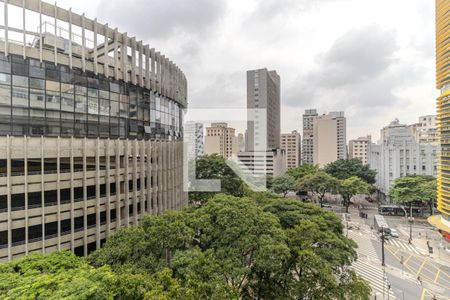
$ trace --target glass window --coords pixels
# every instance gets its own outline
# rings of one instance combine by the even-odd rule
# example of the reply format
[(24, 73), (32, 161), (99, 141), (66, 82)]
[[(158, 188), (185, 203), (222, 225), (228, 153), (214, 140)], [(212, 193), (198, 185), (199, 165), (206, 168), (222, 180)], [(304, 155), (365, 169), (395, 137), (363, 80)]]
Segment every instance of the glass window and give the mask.
[(28, 88), (18, 87), (13, 87), (12, 90), (12, 94), (13, 106), (20, 107), (28, 107)]
[(40, 89), (44, 89), (45, 87), (45, 81), (41, 79), (31, 78), (30, 79), (30, 86), (31, 88)]
[(11, 75), (3, 73), (0, 73), (0, 84), (9, 84), (7, 85), (11, 84)]
[(110, 85), (110, 91), (115, 93), (119, 93), (120, 92), (120, 88), (119, 84), (111, 82)]
[(75, 96), (75, 111), (78, 112), (86, 113), (87, 111), (87, 100), (86, 96), (76, 95)]
[(113, 101), (117, 101), (118, 103), (119, 99), (119, 94), (115, 93), (110, 93), (110, 100)]
[(99, 97), (105, 99), (109, 99), (109, 94), (111, 94), (107, 91), (101, 90), (99, 92)]
[(26, 62), (22, 60), (21, 63), (12, 63), (12, 74), (14, 74), (24, 76), (28, 76), (28, 65), (23, 63), (27, 63)]
[(128, 104), (124, 103), (121, 102), (120, 105), (120, 116), (123, 117), (128, 117)]
[(43, 135), (45, 131), (45, 112), (44, 110), (34, 109), (30, 109), (30, 133), (33, 135)]
[(156, 111), (155, 122), (157, 123), (161, 123), (161, 113), (160, 111)]
[(109, 100), (100, 99), (99, 102), (99, 114), (102, 115), (109, 116)]
[(88, 96), (91, 97), (98, 97), (98, 90), (93, 88), (88, 88)]
[(134, 104), (130, 104), (129, 107), (129, 118), (133, 119), (137, 119), (137, 106)]
[(59, 92), (47, 92), (46, 95), (46, 107), (47, 109), (51, 109), (60, 110), (60, 99)]
[(159, 111), (161, 110), (161, 101), (159, 97), (156, 97), (155, 102), (156, 106), (155, 104), (155, 109)]
[(123, 103), (129, 103), (129, 96), (121, 94), (120, 97), (120, 102)]
[(13, 85), (16, 86), (24, 87), (28, 87), (28, 77), (23, 76), (13, 75)]
[(155, 110), (151, 110), (150, 113), (150, 120), (151, 122), (155, 122), (155, 117), (156, 119), (155, 114)]
[(0, 60), (0, 72), (9, 73), (11, 73), (11, 66), (10, 62), (9, 62), (5, 60)]
[(120, 116), (119, 115), (119, 103), (114, 101), (111, 101), (110, 104), (110, 115), (116, 117)]
[(65, 83), (61, 83), (61, 92), (64, 93), (73, 94), (74, 92), (74, 85), (72, 84)]
[(59, 92), (60, 90), (60, 83), (58, 82), (47, 80), (46, 83), (46, 90), (48, 91), (52, 91)]
[(40, 90), (30, 89), (30, 107), (41, 108), (45, 108), (45, 104), (44, 100), (45, 94), (43, 90)]
[(91, 114), (98, 114), (99, 107), (98, 106), (98, 100), (97, 98), (93, 98), (89, 97), (88, 102), (88, 113)]
[(79, 95), (86, 95), (87, 93), (87, 88), (85, 86), (75, 85), (75, 93)]
[(0, 85), (0, 104), (11, 106), (11, 87), (9, 86)]
[(61, 110), (64, 111), (73, 112), (74, 110), (74, 95), (72, 94), (62, 93), (61, 96)]

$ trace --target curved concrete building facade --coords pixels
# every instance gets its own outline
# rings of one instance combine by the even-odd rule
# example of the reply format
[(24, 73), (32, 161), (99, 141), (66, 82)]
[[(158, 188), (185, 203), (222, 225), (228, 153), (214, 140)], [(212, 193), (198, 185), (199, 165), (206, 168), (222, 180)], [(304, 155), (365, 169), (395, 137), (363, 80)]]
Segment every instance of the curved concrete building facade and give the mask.
[[(450, 53), (448, 49), (450, 45), (450, 33), (449, 29), (450, 23), (450, 2), (447, 0), (436, 0), (436, 88), (440, 90), (441, 94), (437, 100), (438, 126), (439, 137), (441, 148), (438, 171), (437, 208), (442, 215), (430, 217), (429, 222), (439, 228), (444, 238), (450, 243)], [(446, 244), (448, 248), (450, 244)]]
[[(187, 204), (187, 194), (183, 191), (182, 172), (183, 165), (182, 124), (182, 111), (187, 105), (187, 81), (182, 71), (165, 56), (127, 34), (68, 10), (37, 0), (4, 0), (3, 5), (4, 20), (0, 27), (0, 261), (6, 261), (35, 251), (46, 252), (69, 249), (82, 256), (101, 246), (107, 236), (120, 227), (138, 223), (144, 213), (158, 214), (169, 209), (180, 209)], [(17, 23), (17, 15), (23, 16)]]

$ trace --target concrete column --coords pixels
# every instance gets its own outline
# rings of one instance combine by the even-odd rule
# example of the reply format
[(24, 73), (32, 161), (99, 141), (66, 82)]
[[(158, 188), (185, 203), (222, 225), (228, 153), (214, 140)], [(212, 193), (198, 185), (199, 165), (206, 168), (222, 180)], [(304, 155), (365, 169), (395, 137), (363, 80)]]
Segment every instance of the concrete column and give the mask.
[(61, 179), (60, 172), (60, 154), (61, 148), (60, 150), (61, 144), (60, 138), (58, 135), (57, 140), (57, 183), (56, 181), (57, 189), (57, 236), (58, 234), (57, 239), (58, 241), (57, 248), (59, 252), (61, 249), (61, 204), (60, 189), (61, 191), (60, 184)]
[(110, 179), (111, 165), (110, 160), (111, 156), (110, 149), (110, 140), (109, 137), (106, 141), (106, 148), (105, 146), (106, 153), (105, 158), (106, 164), (105, 175), (105, 179), (106, 193), (107, 201), (105, 206), (106, 210), (106, 237), (109, 237), (110, 233), (111, 221), (111, 204), (110, 183)]
[(140, 184), (140, 196), (141, 210), (139, 215), (141, 219), (144, 214), (147, 210), (145, 206), (146, 204), (146, 195), (145, 191), (146, 191), (145, 187), (146, 187), (145, 157), (145, 142), (146, 141), (143, 140), (139, 141), (139, 158), (140, 168), (139, 172)]
[(137, 224), (138, 222), (138, 210), (137, 208), (138, 204), (137, 199), (137, 140), (133, 140), (132, 145), (132, 177), (133, 189), (132, 193), (133, 217), (133, 224)]
[(152, 194), (153, 187), (151, 183), (152, 171), (152, 143), (150, 140), (146, 140), (148, 141), (145, 141), (146, 147), (146, 174), (147, 188), (146, 193), (147, 191), (147, 200), (146, 198), (147, 204), (147, 209), (146, 211), (152, 214), (154, 213)]
[(130, 223), (129, 216), (129, 165), (129, 153), (128, 155), (129, 149), (129, 142), (128, 140), (124, 140), (124, 147), (125, 145), (124, 154), (124, 172), (125, 176), (124, 177), (125, 181), (124, 185), (125, 193), (125, 202), (124, 200), (125, 207), (124, 211), (126, 215), (125, 216), (125, 226), (128, 227)]
[(72, 135), (70, 142), (70, 211), (71, 233), (71, 250), (74, 251), (75, 249), (74, 240), (75, 226), (74, 199), (74, 138)]
[(28, 137), (24, 136), (23, 140), (24, 162), (24, 198), (25, 202), (24, 206), (25, 220), (25, 253), (27, 256), (28, 252), (28, 244), (29, 236), (28, 232), (29, 228), (29, 221), (28, 200)]
[(96, 170), (95, 174), (96, 194), (95, 204), (96, 224), (96, 249), (100, 249), (100, 241), (101, 237), (100, 230), (101, 226), (100, 209), (100, 197), (101, 199), (100, 190), (100, 139), (97, 137), (95, 144), (96, 148), (95, 149), (95, 158)]
[(12, 260), (12, 251), (11, 253), (12, 247), (12, 218), (11, 191), (11, 138), (13, 137), (7, 136), (6, 139), (7, 145), (6, 143), (7, 175), (6, 181), (7, 185), (7, 206), (8, 222), (7, 226), (8, 234), (7, 232), (8, 238), (8, 260)]
[(85, 138), (87, 137), (83, 138), (83, 149), (82, 153), (83, 165), (83, 181), (82, 179), (83, 185), (83, 223), (84, 227), (83, 238), (84, 252), (84, 256), (87, 256), (88, 252), (87, 246), (88, 242), (87, 235), (88, 228), (87, 219), (87, 173), (86, 175), (87, 169), (86, 144), (87, 140), (88, 139)]
[(116, 196), (116, 201), (115, 205), (116, 209), (116, 230), (120, 228), (121, 224), (121, 198), (120, 177), (120, 172), (121, 168), (120, 161), (120, 155), (121, 143), (122, 143), (120, 139), (115, 140), (115, 157), (116, 163), (115, 174)]
[(41, 241), (42, 253), (45, 253), (45, 194), (44, 192), (45, 188), (44, 161), (45, 161), (44, 150), (45, 149), (44, 144), (45, 141), (43, 136), (41, 136), (40, 150), (41, 150), (40, 156), (41, 158), (41, 228), (42, 232), (41, 236), (42, 240)]

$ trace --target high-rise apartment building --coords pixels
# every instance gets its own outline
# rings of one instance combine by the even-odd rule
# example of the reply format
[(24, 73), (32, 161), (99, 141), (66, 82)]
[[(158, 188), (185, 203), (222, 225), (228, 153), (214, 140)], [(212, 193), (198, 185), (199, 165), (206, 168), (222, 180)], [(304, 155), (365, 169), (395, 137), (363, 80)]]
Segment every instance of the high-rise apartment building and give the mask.
[(380, 141), (376, 144), (369, 144), (369, 167), (377, 172), (376, 179), (376, 185), (378, 189), (384, 196), (388, 195), (389, 189), (396, 178), (409, 175), (422, 175), (437, 176), (437, 156), (438, 146), (427, 143), (423, 144), (417, 143), (408, 126), (400, 123), (397, 119), (381, 130)]
[[(187, 106), (187, 81), (181, 70), (170, 60), (139, 40), (106, 25), (43, 1), (28, 0), (24, 1), (6, 1), (3, 7), (5, 17), (0, 21), (4, 35), (0, 43), (0, 261), (5, 261), (31, 253), (68, 249), (79, 255), (86, 255), (97, 248), (119, 227), (137, 224), (145, 213), (159, 214), (167, 210), (179, 209), (187, 205), (187, 195), (183, 190), (182, 109)], [(9, 11), (23, 11), (27, 29), (7, 23)], [(38, 24), (44, 17), (47, 23)]]
[(204, 139), (203, 124), (195, 122), (185, 122), (183, 131), (184, 135), (184, 140), (187, 145), (187, 159), (192, 160), (204, 154)]
[(429, 222), (438, 228), (441, 232), (444, 238), (446, 247), (450, 249), (450, 141), (450, 112), (448, 109), (450, 102), (450, 68), (448, 68), (450, 61), (450, 57), (448, 54), (448, 50), (450, 43), (450, 33), (448, 30), (450, 23), (449, 13), (450, 9), (450, 2), (447, 0), (436, 0), (436, 88), (440, 90), (440, 96), (437, 101), (438, 123), (438, 132), (441, 148), (439, 163), (438, 178), (437, 207), (442, 216), (434, 216), (429, 218)]
[(302, 160), (302, 164), (313, 164), (314, 160), (314, 156), (313, 145), (314, 144), (313, 137), (313, 125), (314, 119), (318, 114), (316, 109), (307, 109), (303, 115), (303, 131), (302, 152), (301, 156)]
[(424, 116), (420, 116), (418, 123), (413, 124), (409, 126), (412, 133), (418, 143), (428, 143), (436, 145), (440, 144), (439, 143), (437, 128), (437, 119), (436, 115), (428, 115)]
[(346, 129), (346, 119), (343, 111), (338, 111), (340, 112), (330, 112), (329, 115), (330, 116), (336, 119), (337, 129), (337, 148), (338, 146), (337, 153), (338, 159), (347, 159), (347, 150)]
[(286, 156), (286, 165), (287, 169), (294, 168), (299, 166), (301, 162), (301, 135), (295, 130), (290, 133), (281, 134), (281, 149), (285, 150)]
[[(257, 148), (264, 144), (264, 138), (267, 149), (280, 149), (280, 78), (276, 71), (269, 71), (265, 69), (253, 70), (247, 71), (247, 106), (249, 118), (247, 125), (247, 138), (246, 143), (247, 147), (246, 151), (255, 151), (255, 149), (265, 151), (266, 149)], [(266, 109), (265, 119), (263, 116), (254, 115), (254, 109)], [(261, 131), (265, 126), (266, 132)]]
[(368, 152), (369, 146), (371, 143), (371, 135), (368, 135), (364, 137), (359, 137), (355, 139), (349, 141), (349, 158), (351, 159), (356, 158), (361, 160), (361, 161), (364, 165), (368, 163)]
[(340, 159), (346, 159), (346, 121), (343, 112), (331, 112), (327, 115), (321, 115), (313, 118), (313, 163), (322, 166)]
[(218, 154), (226, 158), (230, 158), (238, 153), (239, 149), (239, 144), (235, 132), (235, 128), (228, 127), (228, 123), (212, 123), (211, 126), (206, 128), (206, 132), (204, 148), (204, 152), (209, 155), (214, 154)]

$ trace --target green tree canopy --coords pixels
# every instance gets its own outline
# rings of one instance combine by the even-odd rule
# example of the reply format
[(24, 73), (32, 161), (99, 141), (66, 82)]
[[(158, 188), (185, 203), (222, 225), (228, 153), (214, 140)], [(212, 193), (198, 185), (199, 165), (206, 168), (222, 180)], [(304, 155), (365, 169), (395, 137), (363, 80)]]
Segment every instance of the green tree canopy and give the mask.
[(346, 212), (348, 213), (348, 209), (352, 197), (358, 194), (365, 194), (369, 192), (370, 186), (370, 185), (360, 178), (356, 176), (353, 176), (343, 180), (342, 179), (338, 190), (341, 195), (343, 199), (343, 204), (346, 208)]
[(368, 299), (370, 289), (349, 267), (356, 257), (355, 243), (344, 236), (341, 222), (335, 215), (312, 204), (274, 196), (270, 194), (253, 192), (249, 197), (235, 197), (219, 193), (200, 207), (185, 209), (179, 212), (167, 212), (157, 216), (145, 216), (138, 225), (119, 230), (108, 239), (102, 248), (92, 253), (87, 259), (77, 257), (67, 252), (55, 252), (47, 256), (36, 254), (0, 266), (0, 298), (65, 299), (181, 299), (331, 299)]
[(292, 190), (294, 189), (296, 180), (295, 182), (295, 178), (289, 175), (285, 174), (283, 175), (277, 176), (273, 178), (271, 186), (272, 191), (276, 193), (280, 193), (283, 194), (283, 197), (286, 197), (287, 193)]
[(343, 160), (338, 160), (334, 162), (328, 164), (324, 167), (324, 171), (329, 174), (338, 179), (343, 180), (351, 177), (356, 176), (360, 178), (369, 184), (374, 184), (376, 181), (375, 176), (376, 178), (376, 171), (370, 169), (368, 165), (363, 165), (360, 159), (354, 158), (353, 159)]
[[(217, 154), (205, 155), (200, 157), (195, 161), (196, 165), (196, 179), (220, 179), (221, 183), (221, 193), (232, 195), (238, 197), (244, 195), (245, 184), (226, 163), (225, 158)], [(189, 200), (191, 204), (203, 205), (206, 201), (218, 193), (216, 192), (189, 192)]]
[(397, 178), (392, 185), (389, 190), (389, 196), (395, 201), (399, 203), (406, 204), (410, 206), (415, 202), (419, 202), (430, 205), (430, 209), (433, 202), (436, 198), (437, 185), (435, 177), (429, 176), (413, 175), (411, 176), (406, 176)]
[(327, 193), (331, 193), (337, 191), (339, 187), (339, 180), (338, 180), (327, 173), (320, 171), (313, 174), (309, 174), (305, 176), (298, 180), (296, 186), (298, 190), (307, 191), (313, 194), (318, 197), (321, 208), (323, 205), (323, 201)]
[(319, 169), (320, 169), (318, 165), (310, 164), (303, 164), (298, 167), (287, 170), (286, 174), (291, 176), (294, 177), (295, 180), (298, 180), (306, 175), (313, 174), (319, 171)]

